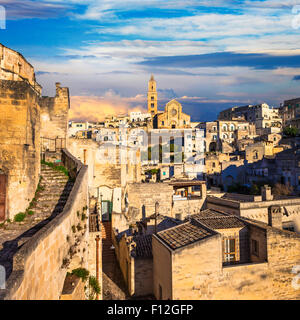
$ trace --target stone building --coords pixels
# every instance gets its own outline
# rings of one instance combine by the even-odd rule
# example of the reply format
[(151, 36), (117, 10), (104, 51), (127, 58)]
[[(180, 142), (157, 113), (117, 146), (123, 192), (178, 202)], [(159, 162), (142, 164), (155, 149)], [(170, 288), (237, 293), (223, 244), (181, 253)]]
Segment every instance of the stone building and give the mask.
[(160, 202), (159, 213), (162, 215), (178, 219), (183, 219), (187, 216), (198, 212), (203, 208), (206, 197), (206, 185), (204, 181), (180, 181), (176, 180), (162, 183), (151, 183), (129, 184), (127, 189), (129, 210), (132, 207), (137, 209), (135, 217), (131, 217), (131, 222), (135, 222), (150, 216), (155, 212), (155, 203)]
[(188, 300), (213, 299), (217, 300), (240, 299), (299, 299), (300, 291), (293, 284), (295, 276), (292, 272), (294, 266), (300, 263), (300, 236), (293, 232), (277, 229), (275, 217), (270, 219), (269, 224), (261, 223), (251, 220), (238, 218), (233, 215), (227, 215), (210, 209), (193, 216), (187, 222), (160, 232), (152, 236), (153, 274), (153, 290), (156, 298), (166, 300)]
[(218, 117), (219, 120), (224, 120), (243, 119), (250, 123), (254, 123), (256, 127), (256, 133), (261, 135), (261, 130), (264, 130), (266, 128), (272, 128), (272, 127), (281, 129), (282, 125), (282, 120), (279, 115), (279, 109), (269, 107), (266, 103), (256, 105), (251, 105), (239, 107), (235, 107), (227, 109), (221, 112)]
[(259, 221), (266, 223), (268, 223), (270, 212), (277, 208), (280, 215), (280, 223), (277, 227), (298, 232), (300, 232), (300, 198), (288, 196), (283, 197), (279, 196), (276, 197), (272, 195), (272, 189), (268, 186), (262, 187), (261, 195), (247, 195), (232, 193), (220, 193), (216, 195), (209, 195), (206, 200), (206, 207), (213, 210), (218, 210), (226, 213)]
[(204, 134), (206, 147), (206, 152), (211, 152), (220, 151), (224, 153), (230, 153), (234, 152), (237, 147), (238, 141), (242, 139), (251, 139), (256, 135), (255, 130), (255, 126), (246, 121), (242, 119), (237, 119), (233, 120), (219, 120), (212, 122), (206, 122), (200, 123), (197, 127), (204, 130)]
[(167, 103), (164, 112), (158, 111), (157, 83), (155, 82), (153, 74), (148, 83), (147, 103), (148, 105), (148, 113), (152, 115), (153, 121), (153, 128), (164, 129), (172, 129), (187, 128), (191, 128), (190, 121), (191, 123), (190, 116), (182, 112), (182, 107), (180, 103), (174, 99)]
[(294, 98), (296, 99), (287, 100), (282, 104), (279, 110), (279, 113), (282, 119), (284, 127), (291, 126), (295, 127), (299, 129), (300, 127), (300, 121), (299, 123), (300, 115), (300, 98)]
[(128, 230), (119, 233), (116, 229), (113, 232), (113, 244), (116, 249), (115, 250), (116, 256), (127, 288), (130, 295), (136, 297), (143, 297), (153, 295), (153, 268), (152, 245), (152, 234), (180, 224), (180, 221), (160, 215), (157, 215), (156, 230), (153, 224), (154, 218), (153, 216), (138, 222), (136, 227), (139, 231), (134, 231)]
[(162, 129), (170, 129), (191, 128), (190, 124), (191, 120), (190, 121), (190, 116), (182, 112), (182, 106), (179, 102), (174, 99), (172, 100), (166, 104), (165, 111), (157, 114), (157, 128)]
[[(19, 212), (24, 212), (33, 198), (39, 181), (40, 165), (40, 155), (41, 149), (46, 149), (55, 144), (57, 138), (65, 139), (67, 131), (69, 102), (69, 93), (67, 88), (62, 88), (57, 84), (56, 96), (52, 98), (41, 97), (41, 86), (36, 82), (34, 70), (21, 54), (0, 45), (0, 91), (1, 96), (0, 111), (0, 125), (2, 129), (0, 135), (0, 221), (11, 219)], [(65, 147), (60, 140), (60, 148)]]

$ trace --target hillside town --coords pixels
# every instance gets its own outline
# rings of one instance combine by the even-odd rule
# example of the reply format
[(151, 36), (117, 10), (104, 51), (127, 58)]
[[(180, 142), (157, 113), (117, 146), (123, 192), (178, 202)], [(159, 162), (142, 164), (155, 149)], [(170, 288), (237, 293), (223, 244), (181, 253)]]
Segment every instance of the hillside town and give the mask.
[(233, 106), (217, 114), (213, 122), (194, 122), (181, 103), (174, 99), (162, 106), (158, 98), (159, 79), (148, 74), (144, 93), (148, 97), (144, 110), (117, 115), (108, 114), (97, 122), (72, 120), (69, 115), (71, 106), (69, 89), (57, 82), (55, 97), (42, 96), (42, 87), (37, 82), (34, 68), (21, 53), (0, 44), (0, 176), (0, 300), (227, 300), (300, 300), (300, 146), (300, 98), (292, 97), (273, 108), (263, 101), (257, 105)]

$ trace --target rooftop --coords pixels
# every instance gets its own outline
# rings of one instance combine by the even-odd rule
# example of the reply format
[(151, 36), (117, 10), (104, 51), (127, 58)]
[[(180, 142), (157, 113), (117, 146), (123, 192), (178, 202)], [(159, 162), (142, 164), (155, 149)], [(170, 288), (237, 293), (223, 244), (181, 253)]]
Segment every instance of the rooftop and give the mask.
[(191, 218), (204, 225), (212, 229), (224, 229), (237, 228), (241, 228), (245, 226), (245, 223), (242, 221), (237, 217), (233, 215), (229, 215), (218, 212), (211, 209), (207, 209), (197, 214), (191, 216)]
[(202, 226), (196, 221), (192, 219), (192, 220), (182, 224), (158, 233), (157, 237), (167, 244), (168, 246), (174, 250), (207, 238), (215, 234), (211, 231)]
[(136, 257), (151, 258), (152, 256), (152, 235), (150, 234), (148, 235), (136, 236), (134, 239), (136, 243), (136, 247), (135, 249), (136, 253)]

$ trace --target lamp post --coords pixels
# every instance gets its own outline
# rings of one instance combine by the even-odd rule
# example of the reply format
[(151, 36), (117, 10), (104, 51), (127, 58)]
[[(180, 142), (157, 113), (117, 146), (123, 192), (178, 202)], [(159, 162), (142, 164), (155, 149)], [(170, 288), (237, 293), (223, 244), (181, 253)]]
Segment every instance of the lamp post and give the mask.
[[(100, 239), (99, 235), (97, 235), (95, 241), (96, 239), (96, 278), (99, 284), (99, 243)], [(97, 300), (99, 300), (99, 295), (97, 292), (96, 299)]]

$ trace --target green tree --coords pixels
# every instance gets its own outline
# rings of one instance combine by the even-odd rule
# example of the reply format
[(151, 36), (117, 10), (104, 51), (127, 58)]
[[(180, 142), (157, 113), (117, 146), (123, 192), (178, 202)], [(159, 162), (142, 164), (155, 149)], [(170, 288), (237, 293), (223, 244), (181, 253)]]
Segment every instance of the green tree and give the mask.
[(285, 135), (292, 137), (295, 137), (298, 133), (298, 129), (295, 127), (288, 127), (284, 128), (284, 131), (283, 131)]

